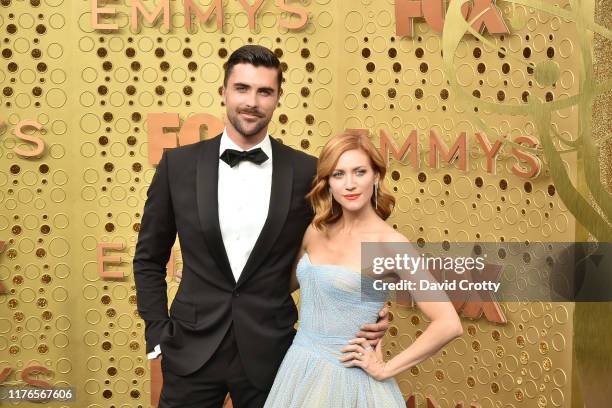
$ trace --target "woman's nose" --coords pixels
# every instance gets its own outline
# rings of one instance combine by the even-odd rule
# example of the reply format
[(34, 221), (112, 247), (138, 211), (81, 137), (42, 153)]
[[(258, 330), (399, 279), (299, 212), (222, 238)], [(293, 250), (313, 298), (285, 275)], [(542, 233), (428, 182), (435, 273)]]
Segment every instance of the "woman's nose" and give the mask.
[(346, 179), (345, 189), (349, 191), (351, 191), (355, 189), (356, 188), (354, 182), (353, 178), (350, 174)]

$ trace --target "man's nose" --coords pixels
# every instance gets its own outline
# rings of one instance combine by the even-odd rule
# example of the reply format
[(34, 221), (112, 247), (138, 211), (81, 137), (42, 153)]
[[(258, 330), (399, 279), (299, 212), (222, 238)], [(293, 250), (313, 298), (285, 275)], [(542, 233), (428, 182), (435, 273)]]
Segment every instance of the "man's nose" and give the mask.
[(257, 93), (255, 92), (249, 92), (246, 98), (245, 102), (247, 106), (253, 108), (253, 107), (257, 107)]

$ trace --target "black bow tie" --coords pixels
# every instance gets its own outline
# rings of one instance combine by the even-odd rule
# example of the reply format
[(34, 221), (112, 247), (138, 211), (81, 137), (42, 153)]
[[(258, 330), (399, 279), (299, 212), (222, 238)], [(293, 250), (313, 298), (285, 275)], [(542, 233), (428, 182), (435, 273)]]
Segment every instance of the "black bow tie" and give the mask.
[(233, 149), (227, 149), (221, 154), (220, 159), (227, 163), (232, 168), (242, 161), (247, 160), (259, 165), (268, 160), (268, 157), (264, 151), (260, 148), (256, 148), (248, 151), (241, 151)]

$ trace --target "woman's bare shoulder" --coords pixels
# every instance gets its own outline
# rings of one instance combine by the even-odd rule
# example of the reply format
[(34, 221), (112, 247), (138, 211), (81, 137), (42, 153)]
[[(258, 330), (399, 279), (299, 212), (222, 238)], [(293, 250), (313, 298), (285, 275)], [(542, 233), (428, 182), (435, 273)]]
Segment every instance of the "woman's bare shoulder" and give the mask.
[(378, 242), (409, 242), (409, 240), (402, 234), (394, 228), (385, 222), (382, 223), (378, 232)]
[(320, 240), (324, 237), (324, 235), (323, 231), (319, 230), (311, 223), (307, 228), (304, 235), (303, 242), (303, 247), (307, 247), (309, 243), (312, 243), (313, 241)]

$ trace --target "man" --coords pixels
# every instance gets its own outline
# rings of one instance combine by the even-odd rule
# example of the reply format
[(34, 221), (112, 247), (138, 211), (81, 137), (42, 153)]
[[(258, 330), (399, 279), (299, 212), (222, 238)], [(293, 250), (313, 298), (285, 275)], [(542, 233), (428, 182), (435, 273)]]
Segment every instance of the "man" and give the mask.
[[(281, 93), (282, 72), (279, 61), (269, 49), (249, 44), (235, 51), (226, 64), (222, 96), (228, 113), (224, 133), (209, 140), (164, 151), (148, 191), (133, 264), (139, 313), (145, 322), (146, 351), (152, 359), (160, 354), (163, 383), (159, 407), (220, 407), (228, 391), (236, 408), (262, 407), (277, 370), (293, 339), (297, 312), (290, 294), (290, 272), (306, 228), (312, 220), (312, 211), (304, 197), (310, 189), (316, 166), (316, 159), (279, 143), (268, 135), (267, 130)], [(182, 279), (168, 315), (165, 275), (170, 252), (178, 232), (183, 259)], [(375, 339), (382, 336), (388, 323), (368, 325), (359, 335)]]

